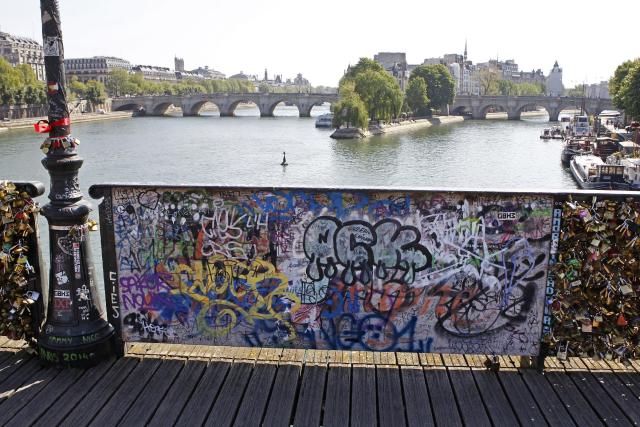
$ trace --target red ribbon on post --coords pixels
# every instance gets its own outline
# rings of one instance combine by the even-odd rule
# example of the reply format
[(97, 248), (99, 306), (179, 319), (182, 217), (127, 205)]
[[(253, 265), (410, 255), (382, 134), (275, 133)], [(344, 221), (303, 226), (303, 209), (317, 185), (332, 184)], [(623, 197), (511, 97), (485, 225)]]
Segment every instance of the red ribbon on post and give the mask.
[(55, 127), (66, 126), (70, 126), (70, 118), (64, 118), (51, 123), (46, 120), (41, 120), (37, 122), (34, 126), (35, 132), (40, 133), (49, 133)]

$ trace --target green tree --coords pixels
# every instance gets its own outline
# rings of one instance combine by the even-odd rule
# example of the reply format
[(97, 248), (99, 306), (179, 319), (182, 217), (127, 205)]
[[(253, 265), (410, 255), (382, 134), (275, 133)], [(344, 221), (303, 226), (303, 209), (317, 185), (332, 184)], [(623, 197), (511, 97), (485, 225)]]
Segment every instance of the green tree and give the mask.
[(103, 104), (107, 97), (106, 89), (104, 84), (95, 80), (90, 80), (86, 83), (85, 96), (86, 100), (94, 105)]
[(408, 106), (415, 115), (422, 116), (429, 116), (430, 112), (429, 105), (430, 101), (427, 95), (427, 85), (424, 79), (418, 76), (410, 80), (406, 93), (406, 101)]
[(478, 80), (480, 88), (480, 95), (497, 95), (500, 93), (498, 84), (499, 78), (497, 72), (494, 70), (488, 69), (484, 69), (479, 72), (478, 76)]
[(638, 61), (630, 67), (625, 77), (618, 88), (616, 95), (619, 105), (625, 112), (629, 116), (636, 119), (640, 119), (640, 61)]
[(578, 85), (577, 85), (573, 88), (569, 88), (565, 90), (566, 96), (573, 97), (583, 97), (585, 94), (585, 85), (581, 84), (580, 84)]
[(385, 72), (385, 71), (381, 64), (369, 58), (361, 57), (359, 61), (355, 66), (349, 66), (346, 73), (341, 79), (340, 84), (344, 81), (351, 80), (355, 80), (356, 76), (366, 71)]
[(619, 65), (616, 69), (613, 76), (609, 79), (609, 92), (612, 97), (614, 104), (619, 108), (624, 108), (620, 105), (618, 105), (619, 100), (616, 99), (619, 91), (623, 82), (630, 70), (636, 64), (640, 62), (640, 58), (633, 60), (628, 60)]
[(129, 78), (129, 72), (123, 69), (115, 69), (110, 71), (106, 86), (108, 91), (110, 95), (118, 97), (126, 94), (130, 94)]
[(72, 76), (67, 86), (70, 98), (76, 98), (74, 97), (84, 98), (86, 90), (86, 85), (80, 81), (77, 76)]
[(430, 101), (430, 108), (434, 109), (438, 109), (449, 104), (452, 104), (455, 96), (455, 81), (446, 67), (440, 63), (435, 65), (421, 65), (415, 68), (411, 73), (410, 80), (420, 77), (425, 80), (427, 91), (427, 96)]
[(388, 121), (396, 117), (400, 114), (403, 101), (403, 94), (396, 80), (391, 75), (384, 71), (375, 71), (370, 68), (356, 75), (355, 82), (355, 91), (366, 106), (369, 116), (373, 120), (379, 120)]
[(518, 95), (518, 85), (511, 81), (502, 79), (497, 81), (497, 88), (500, 95), (507, 96), (514, 96)]
[(355, 84), (351, 82), (343, 84), (340, 90), (340, 99), (337, 103), (333, 104), (331, 108), (334, 115), (333, 124), (337, 129), (343, 125), (356, 127), (362, 129), (367, 128), (368, 122), (368, 114), (366, 106), (355, 91)]

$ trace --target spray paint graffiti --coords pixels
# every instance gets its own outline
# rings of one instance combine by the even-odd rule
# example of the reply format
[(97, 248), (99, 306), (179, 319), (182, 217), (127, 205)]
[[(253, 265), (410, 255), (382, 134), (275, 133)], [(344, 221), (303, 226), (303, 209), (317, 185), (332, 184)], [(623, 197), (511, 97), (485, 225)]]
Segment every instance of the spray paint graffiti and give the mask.
[(388, 351), (478, 352), (535, 356), (539, 349), (550, 242), (552, 198), (540, 195), (359, 191), (355, 192), (295, 190), (278, 191), (217, 189), (153, 189), (114, 187), (107, 205), (111, 209), (107, 224), (113, 224), (116, 272), (109, 272), (109, 283), (117, 293), (116, 314), (125, 341), (155, 341), (225, 345)]

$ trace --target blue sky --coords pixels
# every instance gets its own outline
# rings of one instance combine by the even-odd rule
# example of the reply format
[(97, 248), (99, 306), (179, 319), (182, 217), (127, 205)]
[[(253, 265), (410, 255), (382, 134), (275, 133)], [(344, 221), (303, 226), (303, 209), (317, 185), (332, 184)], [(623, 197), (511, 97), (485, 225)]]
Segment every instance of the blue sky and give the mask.
[[(379, 51), (406, 51), (409, 63), (421, 63), (424, 58), (462, 52), (467, 38), (470, 60), (483, 63), (491, 58), (513, 59), (525, 70), (541, 68), (547, 75), (556, 59), (563, 69), (565, 86), (608, 79), (618, 65), (625, 60), (640, 56), (635, 26), (625, 22), (625, 17), (640, 17), (640, 0), (611, 0), (607, 2), (571, 0), (505, 1), (501, 0), (413, 1), (396, 2), (373, 0), (326, 0), (311, 2), (302, 0), (242, 1), (198, 0), (60, 0), (66, 57), (105, 55), (122, 57), (134, 63), (173, 67), (174, 54), (184, 58), (187, 69), (207, 65), (229, 75), (239, 72), (262, 75), (266, 66), (270, 72), (292, 77), (300, 71), (315, 85), (336, 85), (346, 66), (362, 56), (371, 57)], [(38, 0), (0, 0), (0, 30), (41, 40)]]

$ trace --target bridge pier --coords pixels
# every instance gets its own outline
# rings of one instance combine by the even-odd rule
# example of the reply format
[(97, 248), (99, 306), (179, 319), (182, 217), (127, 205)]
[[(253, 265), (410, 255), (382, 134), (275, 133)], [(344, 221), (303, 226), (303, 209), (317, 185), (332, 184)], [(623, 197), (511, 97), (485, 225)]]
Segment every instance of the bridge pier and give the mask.
[(313, 107), (316, 104), (300, 103), (296, 106), (298, 106), (299, 113), (299, 117), (311, 117), (311, 111)]

